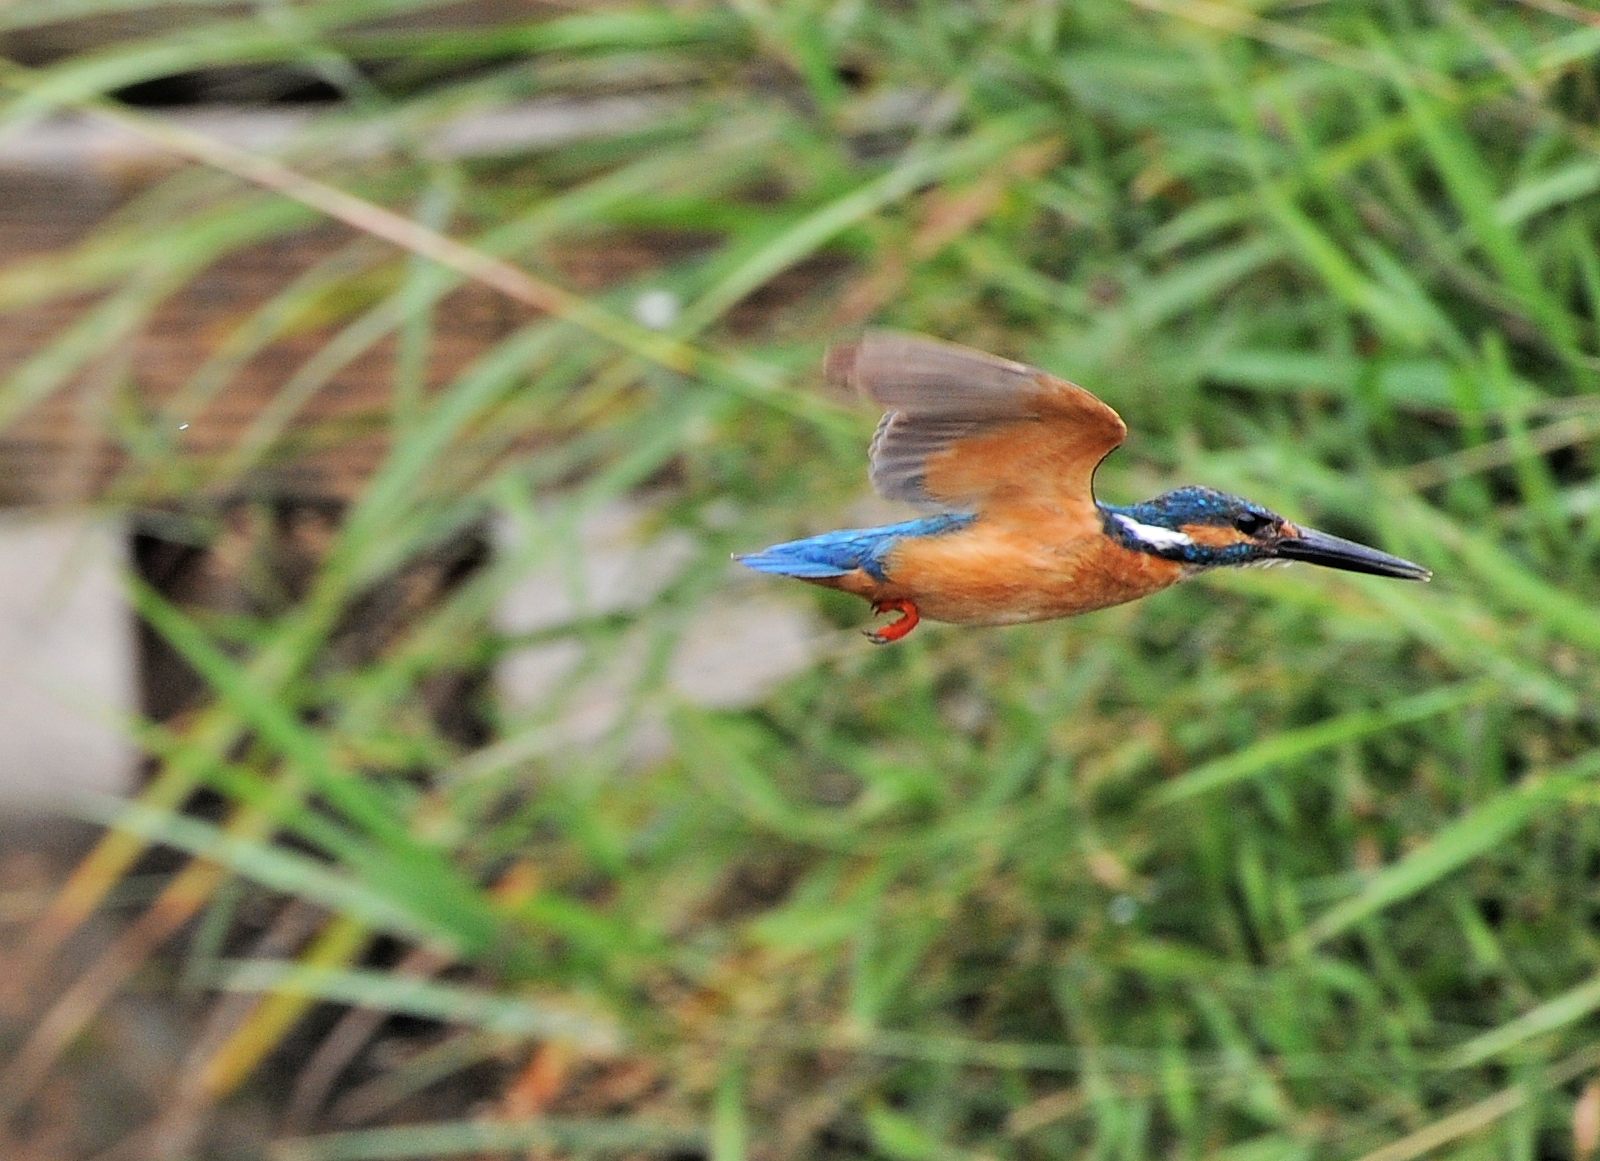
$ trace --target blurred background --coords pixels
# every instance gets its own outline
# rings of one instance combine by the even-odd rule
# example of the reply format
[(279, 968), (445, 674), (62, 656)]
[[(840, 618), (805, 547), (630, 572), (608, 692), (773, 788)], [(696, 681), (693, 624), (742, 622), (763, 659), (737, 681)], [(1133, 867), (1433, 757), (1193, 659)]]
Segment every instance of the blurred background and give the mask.
[[(530, 1157), (539, 1158), (1589, 1158), (1600, 1140), (1600, 490), (1600, 15), (1568, 0), (900, 0), (734, 0), (645, 4), (510, 0), (11, 0), (0, 11), (0, 1154), (9, 1159)], [(1433, 567), (1430, 587), (1310, 570), (1226, 574), (1079, 620), (999, 630), (929, 626), (892, 649), (866, 645), (857, 600), (737, 572), (729, 553), (904, 513), (868, 496), (864, 448), (876, 416), (820, 383), (823, 346), (873, 323), (926, 332), (1035, 362), (1101, 394), (1133, 431), (1097, 481), (1114, 503), (1203, 482)]]

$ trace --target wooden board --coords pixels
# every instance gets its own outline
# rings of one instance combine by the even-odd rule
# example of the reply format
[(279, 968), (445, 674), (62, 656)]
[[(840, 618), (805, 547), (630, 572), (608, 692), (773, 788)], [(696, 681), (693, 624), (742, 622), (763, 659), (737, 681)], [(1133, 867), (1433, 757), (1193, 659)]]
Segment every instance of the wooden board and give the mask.
[[(397, 260), (393, 247), (327, 222), (277, 240), (236, 251), (171, 294), (133, 336), (0, 426), (0, 506), (90, 501), (114, 490), (141, 503), (183, 497), (192, 481), (231, 459), (269, 412), (283, 409), (286, 384), (338, 333), (340, 324), (302, 325), (267, 345), (197, 407), (179, 406), (195, 375), (247, 319), (306, 272), (339, 256), (379, 269)], [(0, 156), (0, 267), (45, 258), (87, 237), (150, 182), (170, 172), (170, 162), (150, 149), (76, 123), (51, 124), (6, 145)], [(358, 356), (291, 410), (291, 420), (237, 488), (248, 493), (337, 498), (353, 494), (382, 458), (395, 381), (396, 344), (389, 339)], [(426, 378), (430, 389), (449, 383), (471, 362), (530, 318), (527, 308), (471, 283), (449, 294), (437, 306)], [(594, 291), (683, 254), (683, 244), (640, 238), (540, 254), (575, 291)], [(0, 312), (0, 383), (28, 364), (97, 306), (96, 298), (62, 298), (42, 307)], [(534, 107), (524, 110), (522, 139), (620, 131), (634, 114), (612, 102), (596, 109)], [(270, 142), (291, 133), (304, 114), (234, 115), (225, 128), (229, 139)], [(486, 137), (500, 149), (516, 121), (514, 109)], [(486, 135), (465, 132), (463, 150)], [(142, 467), (132, 480), (125, 471), (137, 457)]]
[[(241, 322), (308, 270), (353, 246), (350, 232), (335, 226), (322, 226), (274, 243), (237, 251), (171, 295), (133, 338), (0, 429), (0, 505), (90, 500), (104, 494), (134, 457), (133, 443), (153, 436), (149, 415), (162, 412)], [(390, 407), (395, 343), (386, 340), (351, 362), (297, 408), (278, 445), (254, 473), (256, 483), (271, 490), (316, 495), (346, 495), (372, 471), (385, 446), (379, 430)], [(199, 465), (224, 461), (278, 399), (290, 378), (337, 332), (330, 326), (297, 330), (267, 346), (196, 410), (179, 409), (153, 432), (177, 456)], [(59, 176), (11, 184), (0, 224), (0, 263), (38, 253), (92, 230), (113, 201), (95, 180)], [(496, 295), (469, 285), (442, 300), (428, 378), (435, 385), (448, 381), (518, 323), (518, 313)], [(37, 309), (8, 313), (0, 330), (0, 377), (9, 375), (79, 321), (94, 302), (67, 298)]]

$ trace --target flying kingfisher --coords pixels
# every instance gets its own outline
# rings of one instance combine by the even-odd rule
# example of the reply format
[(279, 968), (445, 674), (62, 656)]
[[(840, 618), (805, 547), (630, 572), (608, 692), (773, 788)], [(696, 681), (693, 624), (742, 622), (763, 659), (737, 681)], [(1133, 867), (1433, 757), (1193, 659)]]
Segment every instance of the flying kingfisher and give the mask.
[(874, 612), (900, 615), (866, 635), (878, 645), (902, 639), (925, 617), (951, 623), (1002, 625), (1066, 617), (1138, 599), (1210, 568), (1298, 561), (1378, 576), (1427, 581), (1431, 571), (1409, 561), (1296, 524), (1254, 502), (1203, 487), (1180, 487), (1138, 505), (1118, 506), (1097, 502), (1091, 484), (1099, 463), (1124, 440), (1127, 428), (1118, 414), (1089, 391), (1026, 365), (947, 342), (901, 333), (873, 330), (857, 342), (832, 346), (825, 361), (828, 380), (853, 386), (886, 409), (870, 444), (870, 479), (881, 496), (929, 508), (931, 514), (884, 527), (832, 531), (736, 558), (750, 568), (846, 591), (870, 600)]

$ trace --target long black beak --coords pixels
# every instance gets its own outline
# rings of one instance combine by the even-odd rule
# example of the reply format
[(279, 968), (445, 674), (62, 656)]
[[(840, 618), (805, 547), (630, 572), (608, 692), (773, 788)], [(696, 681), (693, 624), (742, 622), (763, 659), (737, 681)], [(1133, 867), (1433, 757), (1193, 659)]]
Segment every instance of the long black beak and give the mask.
[(1275, 554), (1284, 559), (1307, 562), (1327, 567), (1360, 573), (1408, 580), (1427, 581), (1432, 577), (1431, 570), (1411, 562), (1342, 538), (1305, 528), (1299, 528), (1298, 536), (1280, 541)]

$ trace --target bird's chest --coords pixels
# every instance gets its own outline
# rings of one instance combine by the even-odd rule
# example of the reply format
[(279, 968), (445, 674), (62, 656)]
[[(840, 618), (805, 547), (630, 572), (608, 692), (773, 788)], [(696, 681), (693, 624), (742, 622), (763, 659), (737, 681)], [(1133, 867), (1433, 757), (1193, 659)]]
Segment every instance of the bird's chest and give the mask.
[(1016, 529), (978, 525), (956, 534), (907, 542), (898, 547), (888, 563), (890, 584), (915, 601), (923, 614), (935, 620), (980, 624), (1008, 624), (1065, 617), (1131, 601), (1171, 585), (1185, 575), (1182, 565), (1126, 548), (1105, 537), (1098, 528)]

